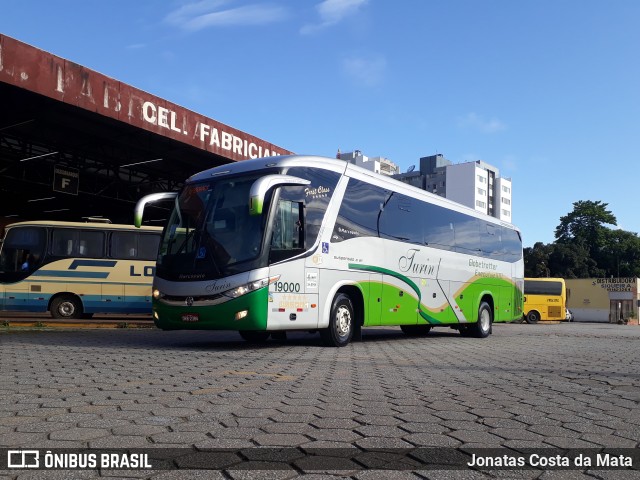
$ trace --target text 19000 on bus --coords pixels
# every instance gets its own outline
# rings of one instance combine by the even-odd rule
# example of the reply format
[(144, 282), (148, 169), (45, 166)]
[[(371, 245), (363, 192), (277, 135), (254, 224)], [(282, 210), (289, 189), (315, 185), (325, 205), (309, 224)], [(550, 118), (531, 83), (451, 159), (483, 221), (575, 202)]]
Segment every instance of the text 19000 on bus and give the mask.
[(174, 197), (174, 208), (162, 235), (153, 290), (153, 316), (156, 325), (163, 330), (182, 329), (235, 330), (248, 341), (261, 342), (276, 332), (292, 330), (320, 331), (324, 344), (342, 347), (361, 334), (362, 326), (399, 326), (407, 335), (425, 335), (434, 327), (452, 327), (465, 335), (483, 338), (491, 333), (492, 323), (522, 320), (523, 260), (521, 235), (514, 226), (419, 189), (335, 159), (303, 156), (287, 156), (243, 161), (205, 171), (189, 178), (180, 193), (163, 193), (144, 197), (136, 205), (135, 222), (140, 225), (146, 203)]

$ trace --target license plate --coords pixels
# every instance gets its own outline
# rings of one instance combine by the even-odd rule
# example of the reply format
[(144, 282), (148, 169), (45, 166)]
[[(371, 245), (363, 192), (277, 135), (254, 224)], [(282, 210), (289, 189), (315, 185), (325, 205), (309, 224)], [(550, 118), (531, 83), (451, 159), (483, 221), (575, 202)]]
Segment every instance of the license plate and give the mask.
[(199, 320), (199, 314), (195, 313), (186, 313), (182, 314), (181, 319), (184, 322), (198, 322)]

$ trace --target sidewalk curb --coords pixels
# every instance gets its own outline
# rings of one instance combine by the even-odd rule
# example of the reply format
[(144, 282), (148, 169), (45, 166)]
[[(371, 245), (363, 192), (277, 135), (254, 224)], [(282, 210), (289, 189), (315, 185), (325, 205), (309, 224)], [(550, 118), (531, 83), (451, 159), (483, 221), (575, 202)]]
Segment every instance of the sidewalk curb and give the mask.
[(126, 328), (131, 329), (156, 329), (152, 320), (136, 320), (132, 321), (122, 320), (111, 320), (85, 321), (66, 321), (46, 320), (42, 321), (26, 320), (13, 320), (5, 320), (0, 327), (5, 330), (16, 328), (45, 329), (49, 330), (58, 328), (65, 329), (69, 328), (74, 329), (114, 329), (118, 328), (122, 329)]

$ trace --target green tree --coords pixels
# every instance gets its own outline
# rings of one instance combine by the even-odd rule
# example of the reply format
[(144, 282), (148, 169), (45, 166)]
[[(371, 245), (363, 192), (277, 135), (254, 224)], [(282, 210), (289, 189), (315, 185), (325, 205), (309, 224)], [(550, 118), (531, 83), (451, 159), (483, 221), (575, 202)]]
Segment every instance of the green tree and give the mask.
[(587, 249), (581, 245), (569, 245), (558, 243), (554, 243), (550, 252), (548, 263), (551, 276), (565, 278), (587, 278), (591, 276), (601, 277), (596, 262), (590, 257)]
[(560, 223), (555, 231), (555, 238), (558, 243), (569, 244), (582, 244), (590, 249), (602, 247), (608, 230), (610, 230), (604, 225), (617, 225), (616, 217), (607, 208), (608, 204), (600, 201), (579, 201), (573, 203), (574, 208), (572, 212), (560, 218)]
[(589, 252), (582, 246), (575, 246), (556, 243), (548, 244), (538, 242), (532, 247), (524, 248), (525, 277), (539, 278), (544, 277), (579, 278), (588, 278), (591, 271), (596, 271), (597, 265), (589, 256)]
[(608, 209), (608, 204), (598, 201), (578, 201), (573, 204), (573, 211), (560, 218), (560, 223), (555, 231), (556, 242), (549, 244), (535, 243), (533, 247), (524, 248), (525, 277), (551, 277), (574, 278), (605, 277), (640, 277), (640, 238), (637, 233), (616, 229), (610, 229), (610, 225), (617, 225), (616, 217)]
[[(556, 243), (579, 251), (582, 250), (590, 260), (587, 266), (587, 272), (583, 270), (584, 266), (574, 264), (575, 270), (571, 269), (576, 276), (584, 278), (604, 276), (609, 267), (605, 250), (612, 230), (605, 225), (617, 225), (617, 220), (611, 211), (607, 209), (608, 204), (600, 201), (579, 201), (573, 203), (573, 211), (560, 218), (560, 223), (555, 231)], [(569, 264), (564, 266), (569, 268)]]
[(545, 244), (541, 242), (536, 242), (533, 247), (528, 247), (524, 248), (523, 253), (525, 269), (525, 277), (538, 278), (551, 276), (551, 272), (549, 268), (549, 258), (552, 248), (552, 244)]
[(640, 276), (640, 239), (636, 233), (620, 230), (611, 230), (607, 235), (601, 253), (601, 265), (605, 270), (604, 276), (609, 277), (636, 277)]

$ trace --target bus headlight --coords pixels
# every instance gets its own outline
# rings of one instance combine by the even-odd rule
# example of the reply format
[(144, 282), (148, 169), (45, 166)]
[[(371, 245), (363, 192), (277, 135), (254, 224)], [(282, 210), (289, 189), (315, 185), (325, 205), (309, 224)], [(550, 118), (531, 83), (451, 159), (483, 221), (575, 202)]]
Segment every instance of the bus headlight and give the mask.
[(255, 281), (242, 285), (230, 290), (224, 292), (221, 294), (230, 298), (236, 298), (256, 290), (266, 287), (271, 284), (277, 281), (280, 277), (279, 275)]
[(152, 291), (152, 297), (157, 300), (158, 299), (164, 297), (165, 295), (158, 290), (160, 289), (154, 288)]

